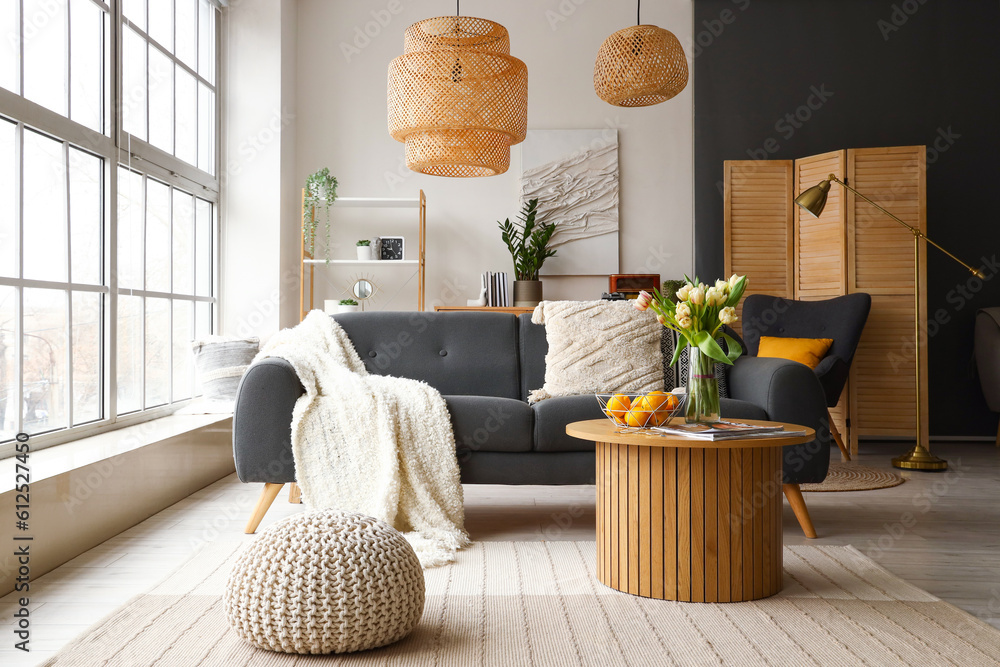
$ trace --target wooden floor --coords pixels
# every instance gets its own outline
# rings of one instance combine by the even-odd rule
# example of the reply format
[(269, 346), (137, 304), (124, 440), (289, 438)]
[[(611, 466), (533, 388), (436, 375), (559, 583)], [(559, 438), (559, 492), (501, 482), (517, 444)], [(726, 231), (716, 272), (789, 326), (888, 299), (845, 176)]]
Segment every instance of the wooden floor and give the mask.
[[(903, 472), (908, 481), (894, 488), (866, 492), (805, 494), (820, 538), (806, 541), (787, 504), (784, 509), (784, 544), (852, 545), (899, 576), (1000, 628), (1000, 448), (978, 444), (934, 445), (935, 453), (948, 459), (952, 467), (948, 473)], [(32, 653), (28, 655), (12, 650), (14, 594), (0, 599), (0, 666), (38, 665), (81, 631), (135, 595), (147, 589), (185, 561), (203, 543), (218, 539), (245, 539), (242, 530), (261, 487), (241, 484), (234, 475), (206, 488), (32, 583)], [(474, 540), (594, 540), (595, 495), (593, 486), (557, 487), (467, 486), (466, 491), (466, 525)], [(898, 444), (863, 444), (860, 463), (890, 470), (889, 458), (902, 450)], [(262, 523), (262, 528), (303, 509), (287, 503), (287, 486)]]

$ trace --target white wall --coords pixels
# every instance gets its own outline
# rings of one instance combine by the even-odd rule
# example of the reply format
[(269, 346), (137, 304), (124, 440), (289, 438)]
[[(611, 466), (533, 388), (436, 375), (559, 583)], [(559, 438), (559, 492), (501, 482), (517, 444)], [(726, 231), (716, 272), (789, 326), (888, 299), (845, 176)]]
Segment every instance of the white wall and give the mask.
[[(414, 21), (455, 11), (449, 2), (399, 2), (395, 0), (300, 0), (298, 4), (296, 174), (298, 189), (308, 174), (327, 165), (338, 178), (340, 196), (414, 196), (422, 187), (428, 199), (427, 308), (437, 304), (463, 305), (477, 290), (479, 274), (485, 270), (510, 270), (510, 260), (497, 232), (496, 221), (517, 214), (520, 147), (513, 148), (510, 170), (502, 176), (474, 179), (446, 179), (413, 174), (403, 167), (403, 145), (391, 139), (386, 128), (386, 84), (388, 63), (403, 51), (403, 31)], [(495, 2), (465, 0), (461, 13), (501, 22), (511, 34), (511, 53), (525, 62), (529, 72), (529, 129), (586, 129), (618, 127), (620, 145), (620, 273), (659, 273), (665, 278), (691, 272), (693, 265), (693, 82), (675, 99), (648, 108), (626, 109), (610, 106), (595, 96), (592, 80), (595, 55), (605, 37), (635, 21), (635, 6), (630, 3), (589, 0), (511, 0)], [(414, 212), (342, 210), (334, 212), (334, 236), (341, 241), (333, 256), (351, 258), (355, 239), (399, 231), (415, 244)], [(692, 3), (688, 0), (667, 0), (644, 5), (642, 20), (672, 30), (688, 49), (692, 32)], [(607, 289), (607, 277), (545, 277), (545, 298), (590, 299)], [(378, 267), (375, 279), (388, 291), (376, 307), (414, 309), (416, 290), (406, 289), (390, 302), (387, 297), (408, 274), (402, 267)], [(318, 268), (316, 295), (341, 298), (340, 289), (355, 272), (341, 268)]]

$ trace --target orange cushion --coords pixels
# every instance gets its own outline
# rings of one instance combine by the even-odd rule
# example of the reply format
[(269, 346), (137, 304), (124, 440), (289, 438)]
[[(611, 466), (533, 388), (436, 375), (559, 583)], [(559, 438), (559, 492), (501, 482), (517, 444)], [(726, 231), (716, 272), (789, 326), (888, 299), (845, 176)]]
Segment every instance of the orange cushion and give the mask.
[(758, 353), (757, 357), (784, 358), (802, 363), (813, 369), (819, 364), (833, 344), (833, 339), (792, 338), (763, 336), (760, 340)]

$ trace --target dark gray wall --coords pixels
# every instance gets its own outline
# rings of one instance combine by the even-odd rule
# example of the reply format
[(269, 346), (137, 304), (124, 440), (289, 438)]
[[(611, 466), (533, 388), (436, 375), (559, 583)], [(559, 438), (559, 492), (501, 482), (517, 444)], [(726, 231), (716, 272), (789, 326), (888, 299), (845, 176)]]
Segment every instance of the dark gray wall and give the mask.
[(928, 249), (928, 309), (946, 319), (930, 339), (931, 433), (954, 435), (994, 435), (998, 419), (988, 411), (970, 365), (975, 309), (1000, 305), (1000, 212), (997, 208), (1000, 177), (1000, 1), (893, 0), (695, 0), (695, 195), (697, 272), (706, 279), (723, 273), (723, 161), (727, 159), (790, 159), (842, 148), (923, 144), (928, 146), (928, 235), (973, 266), (984, 266), (988, 279), (980, 282), (933, 248)]

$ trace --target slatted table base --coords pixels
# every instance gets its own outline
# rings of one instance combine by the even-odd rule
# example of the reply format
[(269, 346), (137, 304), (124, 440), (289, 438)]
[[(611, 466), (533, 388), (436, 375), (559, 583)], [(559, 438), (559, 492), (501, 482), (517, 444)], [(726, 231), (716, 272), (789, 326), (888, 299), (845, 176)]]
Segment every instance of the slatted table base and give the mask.
[(597, 442), (596, 450), (597, 496), (597, 576), (602, 583), (620, 591), (651, 598), (697, 602), (721, 602), (755, 600), (776, 594), (782, 587), (782, 524), (781, 447), (713, 448), (669, 448)]

